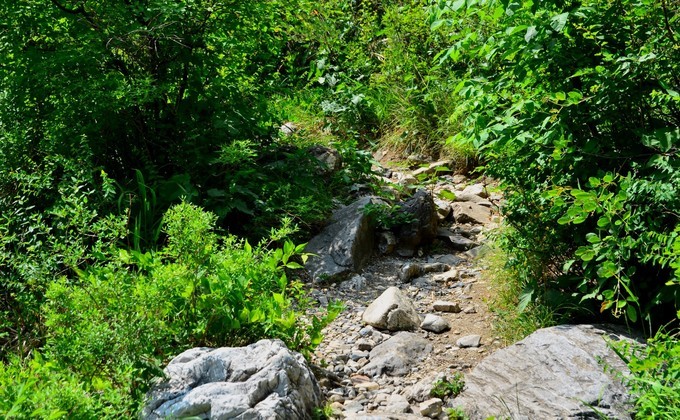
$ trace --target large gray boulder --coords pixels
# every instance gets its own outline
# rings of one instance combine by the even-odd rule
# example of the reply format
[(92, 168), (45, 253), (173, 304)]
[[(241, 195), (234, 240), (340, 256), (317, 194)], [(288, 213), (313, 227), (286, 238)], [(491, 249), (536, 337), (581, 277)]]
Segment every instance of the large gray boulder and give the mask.
[(147, 396), (147, 402), (141, 413), (141, 418), (151, 420), (171, 418), (192, 417), (215, 419), (311, 419), (313, 409), (321, 405), (321, 392), (316, 380), (301, 354), (292, 352), (279, 340), (262, 340), (246, 347), (209, 349), (205, 348), (196, 348), (188, 350), (174, 358), (165, 369), (167, 379), (152, 389)]
[(412, 367), (427, 357), (432, 352), (433, 347), (428, 340), (417, 334), (408, 332), (401, 332), (372, 349), (369, 356), (369, 363), (362, 368), (359, 373), (372, 377), (376, 377), (384, 374), (392, 376), (403, 376), (409, 374)]
[(414, 195), (401, 206), (400, 211), (410, 216), (414, 221), (401, 227), (398, 233), (398, 241), (397, 252), (400, 256), (407, 257), (413, 256), (417, 247), (430, 241), (436, 237), (438, 224), (438, 217), (437, 208), (430, 193), (422, 189), (417, 191)]
[(375, 231), (368, 217), (363, 210), (368, 203), (385, 204), (381, 199), (374, 197), (363, 197), (353, 203), (334, 212), (330, 224), (325, 227), (322, 232), (310, 240), (305, 251), (316, 255), (309, 258), (306, 267), (315, 282), (342, 280), (352, 273), (360, 270), (367, 263), (373, 252), (375, 245)]
[(623, 372), (627, 372), (626, 366), (608, 346), (605, 340), (631, 340), (623, 331), (610, 326), (574, 325), (563, 325), (539, 330), (522, 340), (487, 357), (465, 378), (465, 390), (449, 404), (462, 407), (472, 419), (484, 419), (490, 416), (533, 419), (604, 418), (629, 419), (629, 396), (626, 389), (614, 375), (604, 368), (600, 360), (610, 367)]
[(398, 288), (393, 286), (385, 290), (377, 299), (373, 301), (363, 313), (362, 318), (363, 322), (374, 327), (394, 331), (414, 330), (419, 327), (421, 323), (421, 319), (415, 306), (411, 300), (401, 292)]

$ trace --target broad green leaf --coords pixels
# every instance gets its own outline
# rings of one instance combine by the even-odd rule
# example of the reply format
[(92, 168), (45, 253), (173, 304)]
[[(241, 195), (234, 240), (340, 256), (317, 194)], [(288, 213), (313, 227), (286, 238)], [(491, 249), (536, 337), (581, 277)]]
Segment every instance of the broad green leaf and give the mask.
[(557, 32), (561, 32), (565, 26), (568, 19), (569, 14), (570, 13), (567, 12), (560, 14), (551, 18), (550, 26)]
[(538, 33), (536, 29), (536, 26), (529, 26), (524, 37), (524, 38), (527, 43), (531, 41)]
[(637, 312), (634, 306), (632, 305), (628, 305), (626, 309), (626, 313), (628, 317), (629, 320), (634, 323), (637, 322), (638, 316), (637, 317)]
[(593, 233), (587, 233), (586, 235), (586, 239), (588, 242), (593, 244), (601, 242), (599, 236)]
[(557, 223), (561, 225), (564, 225), (570, 223), (572, 219), (573, 218), (568, 215), (565, 215), (563, 216), (557, 220)]
[(656, 130), (651, 133), (643, 135), (641, 139), (642, 142), (645, 146), (659, 150), (664, 153), (669, 151), (672, 148), (680, 144), (680, 127), (673, 127), (669, 128), (665, 128)]
[(598, 276), (602, 278), (609, 278), (615, 275), (618, 271), (618, 266), (612, 262), (610, 261), (606, 261), (598, 268), (597, 272)]
[(449, 6), (453, 11), (457, 11), (463, 7), (466, 3), (466, 0), (456, 0)]
[(595, 256), (595, 252), (591, 249), (588, 249), (580, 255), (581, 260), (582, 260), (585, 262), (591, 261)]
[(441, 190), (438, 195), (439, 195), (440, 198), (443, 198), (452, 201), (456, 199), (456, 194), (448, 190)]
[(531, 301), (532, 301), (534, 292), (535, 291), (533, 287), (529, 286), (527, 286), (522, 292), (519, 297), (519, 301), (517, 309), (519, 312), (523, 312)]

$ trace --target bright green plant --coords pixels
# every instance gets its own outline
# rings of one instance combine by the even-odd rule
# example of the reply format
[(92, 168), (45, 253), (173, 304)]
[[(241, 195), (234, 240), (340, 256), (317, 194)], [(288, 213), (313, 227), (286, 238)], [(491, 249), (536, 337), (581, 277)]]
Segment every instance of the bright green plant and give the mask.
[(160, 374), (160, 366), (171, 357), (189, 347), (242, 345), (264, 338), (280, 338), (292, 349), (308, 354), (322, 341), (321, 330), (339, 313), (340, 307), (335, 304), (314, 316), (311, 312), (312, 305), (301, 283), (288, 280), (288, 271), (300, 268), (306, 257), (302, 245), (296, 246), (287, 241), (282, 248), (267, 250), (264, 243), (254, 247), (231, 236), (221, 240), (212, 231), (216, 216), (186, 202), (171, 208), (164, 217), (164, 230), (168, 237), (168, 244), (157, 252), (119, 251), (109, 262), (81, 270), (78, 283), (65, 279), (51, 285), (44, 310), (47, 329), (46, 355), (60, 366), (66, 366), (89, 383), (104, 381), (137, 404), (147, 389), (151, 378)]
[[(100, 418), (110, 418), (134, 414), (123, 409), (119, 411), (115, 408), (125, 407), (130, 404), (129, 397), (115, 392), (106, 381), (87, 383), (67, 369), (63, 369), (56, 364), (45, 359), (39, 353), (34, 353), (29, 359), (23, 361), (12, 355), (5, 363), (0, 361), (0, 417), (7, 419), (47, 419), (70, 418), (77, 419)], [(102, 404), (102, 400), (108, 400), (109, 404)]]
[(401, 206), (378, 203), (369, 203), (363, 208), (363, 212), (382, 229), (391, 230), (414, 222), (416, 219), (414, 215), (401, 210)]
[(430, 393), (431, 396), (442, 399), (447, 398), (454, 398), (462, 392), (465, 386), (464, 378), (461, 373), (456, 373), (453, 377), (449, 378), (445, 377), (438, 380), (434, 383)]
[(462, 408), (456, 407), (454, 408), (447, 408), (446, 410), (447, 418), (450, 420), (465, 420), (469, 419), (469, 417)]
[(680, 414), (680, 389), (678, 385), (680, 381), (680, 337), (677, 333), (667, 333), (660, 330), (653, 338), (649, 339), (646, 346), (627, 343), (613, 343), (612, 347), (626, 363), (630, 370), (630, 374), (622, 378), (626, 383), (634, 397), (636, 418), (664, 419), (669, 418), (677, 418)]

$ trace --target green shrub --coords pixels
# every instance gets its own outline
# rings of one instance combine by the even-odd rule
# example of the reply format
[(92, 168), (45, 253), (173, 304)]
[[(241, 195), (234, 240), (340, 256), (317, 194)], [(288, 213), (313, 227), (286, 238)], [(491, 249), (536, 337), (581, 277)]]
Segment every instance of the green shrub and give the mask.
[(47, 329), (46, 355), (61, 366), (67, 366), (80, 378), (90, 383), (102, 381), (109, 382), (124, 395), (129, 395), (138, 403), (148, 387), (151, 378), (160, 374), (160, 366), (173, 356), (189, 347), (242, 345), (264, 338), (280, 338), (292, 349), (308, 354), (322, 341), (321, 330), (339, 311), (338, 305), (331, 305), (326, 313), (318, 315), (308, 314), (311, 304), (302, 285), (287, 278), (286, 271), (299, 268), (306, 258), (301, 247), (286, 241), (283, 247), (272, 251), (266, 249), (263, 243), (254, 247), (231, 236), (221, 240), (211, 231), (216, 217), (186, 202), (172, 207), (165, 215), (164, 230), (168, 237), (167, 245), (157, 252), (120, 251), (108, 262), (82, 270), (78, 281), (63, 279), (50, 286), (44, 311)]
[(634, 345), (627, 343), (613, 343), (614, 349), (630, 368), (630, 375), (623, 378), (635, 400), (635, 418), (667, 419), (680, 417), (680, 356), (680, 335), (676, 333), (666, 333), (660, 330), (653, 338), (649, 339), (646, 346)]
[(456, 38), (444, 55), (455, 64), (451, 77), (460, 79), (455, 91), (460, 101), (454, 118), (462, 118), (462, 128), (453, 141), (469, 142), (478, 148), (485, 162), (485, 173), (502, 181), (506, 193), (505, 220), (514, 227), (516, 235), (508, 240), (511, 252), (524, 254), (543, 262), (544, 272), (527, 283), (525, 293), (536, 298), (548, 290), (572, 298), (591, 313), (605, 312), (636, 322), (666, 323), (680, 305), (679, 285), (672, 281), (672, 271), (663, 258), (659, 243), (671, 242), (678, 222), (680, 178), (678, 155), (680, 140), (680, 87), (677, 76), (680, 57), (674, 28), (678, 23), (678, 8), (645, 0), (570, 2), (441, 1), (432, 11), (438, 19), (432, 27), (445, 29)]
[(370, 217), (379, 228), (386, 230), (391, 230), (413, 222), (417, 219), (413, 214), (401, 211), (401, 206), (397, 205), (381, 204), (368, 203), (363, 209), (364, 214)]
[(33, 160), (27, 156), (13, 156), (12, 140), (0, 141), (0, 360), (10, 351), (23, 355), (41, 344), (43, 333), (40, 305), (44, 302), (44, 295), (49, 284), (75, 267), (80, 267), (91, 262), (126, 236), (125, 219), (110, 211), (115, 200), (115, 187), (104, 171), (92, 171), (86, 166), (80, 166), (60, 156), (47, 156), (40, 160)]
[(445, 377), (436, 381), (433, 385), (431, 392), (430, 391), (431, 396), (442, 399), (449, 397), (450, 398), (454, 398), (460, 394), (463, 390), (465, 386), (464, 378), (461, 373), (457, 373), (450, 379)]
[(91, 383), (84, 382), (82, 378), (35, 353), (32, 357), (24, 361), (12, 356), (5, 362), (0, 362), (0, 418), (9, 419), (54, 419), (61, 418), (76, 419), (109, 418), (135, 415), (124, 408), (130, 405), (129, 396), (117, 393), (104, 379)]

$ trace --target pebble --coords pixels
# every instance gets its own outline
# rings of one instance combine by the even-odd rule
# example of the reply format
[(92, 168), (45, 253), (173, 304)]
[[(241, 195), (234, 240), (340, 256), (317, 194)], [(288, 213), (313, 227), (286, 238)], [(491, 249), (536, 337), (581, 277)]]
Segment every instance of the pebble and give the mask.
[(433, 303), (434, 310), (443, 312), (452, 313), (457, 313), (462, 311), (458, 303), (448, 301), (444, 301), (438, 300)]
[(477, 312), (475, 307), (474, 305), (470, 305), (463, 309), (463, 313), (468, 314), (473, 314)]
[(425, 417), (434, 418), (438, 417), (442, 413), (442, 409), (443, 401), (438, 398), (433, 398), (420, 403), (419, 408), (420, 414)]
[(437, 333), (441, 333), (445, 331), (450, 329), (449, 323), (445, 319), (440, 316), (432, 314), (427, 314), (421, 324), (420, 327), (425, 330)]
[(473, 348), (478, 347), (480, 346), (481, 336), (477, 335), (469, 335), (460, 338), (456, 341), (456, 345), (461, 348)]

